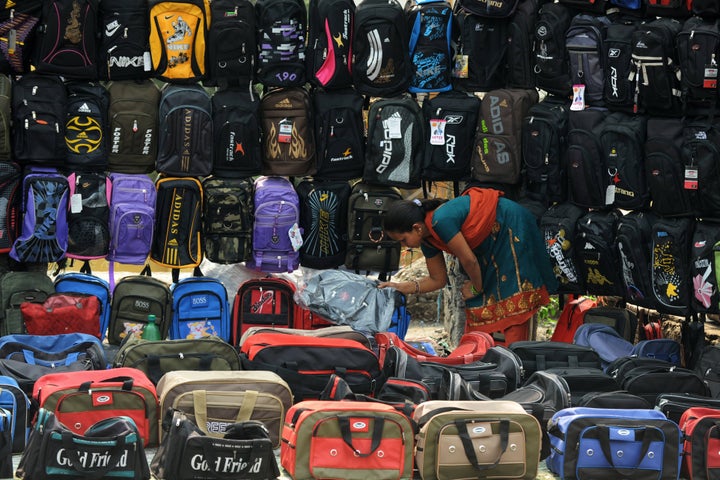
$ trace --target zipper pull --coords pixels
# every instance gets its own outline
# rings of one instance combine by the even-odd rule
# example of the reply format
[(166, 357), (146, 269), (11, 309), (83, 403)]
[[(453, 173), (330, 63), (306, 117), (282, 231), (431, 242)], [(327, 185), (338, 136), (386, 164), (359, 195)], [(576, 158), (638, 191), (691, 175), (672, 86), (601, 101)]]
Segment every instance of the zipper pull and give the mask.
[(133, 121), (133, 125), (132, 129), (134, 133), (137, 133), (138, 129), (138, 123), (136, 119)]

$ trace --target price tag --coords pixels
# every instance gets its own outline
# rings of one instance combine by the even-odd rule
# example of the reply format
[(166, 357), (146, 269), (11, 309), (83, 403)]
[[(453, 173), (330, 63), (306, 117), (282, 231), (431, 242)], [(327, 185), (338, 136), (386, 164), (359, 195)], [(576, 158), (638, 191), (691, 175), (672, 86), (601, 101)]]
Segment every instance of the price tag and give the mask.
[(684, 185), (684, 189), (689, 190), (698, 190), (698, 171), (697, 167), (691, 166), (685, 166)]
[(303, 244), (302, 232), (297, 223), (294, 223), (288, 231), (289, 238), (294, 251), (299, 251)]
[(402, 138), (401, 125), (402, 119), (399, 115), (397, 116), (392, 116), (383, 121), (383, 127), (387, 130), (388, 134), (388, 139), (398, 139)]
[(452, 76), (456, 78), (468, 78), (468, 71), (469, 59), (468, 55), (457, 54), (454, 58), (454, 63), (452, 72)]
[(430, 119), (430, 133), (431, 131), (430, 144), (433, 145), (445, 145), (445, 140), (444, 131), (445, 133), (446, 120), (442, 119)]
[(278, 141), (280, 143), (290, 143), (292, 135), (292, 120), (284, 119), (279, 122)]
[(151, 55), (149, 51), (147, 51), (143, 53), (143, 69), (146, 73), (147, 72), (151, 71), (152, 67), (152, 64)]
[(616, 186), (614, 185), (608, 185), (606, 189), (605, 196), (605, 204), (607, 205), (611, 205), (613, 204), (615, 200)]
[(704, 71), (703, 88), (708, 89), (717, 89), (718, 67), (715, 65), (705, 65)]
[(17, 32), (13, 27), (8, 33), (8, 54), (10, 55), (14, 55), (17, 44)]
[(82, 195), (77, 193), (72, 195), (70, 201), (71, 213), (75, 214), (77, 213), (81, 213), (82, 211)]

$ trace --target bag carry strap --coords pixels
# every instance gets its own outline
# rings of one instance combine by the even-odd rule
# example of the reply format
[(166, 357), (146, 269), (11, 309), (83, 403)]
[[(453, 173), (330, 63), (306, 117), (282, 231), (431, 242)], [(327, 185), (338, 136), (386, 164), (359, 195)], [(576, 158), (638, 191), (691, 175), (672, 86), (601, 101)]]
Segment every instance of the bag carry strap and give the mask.
[[(208, 434), (207, 425), (208, 418), (207, 409), (207, 390), (196, 390), (192, 392), (194, 415), (197, 426), (204, 433)], [(259, 392), (252, 390), (243, 391), (244, 396), (236, 417), (235, 422), (240, 422), (250, 420), (253, 412), (256, 405)]]
[(508, 420), (500, 420), (499, 424), (500, 444), (500, 451), (494, 461), (490, 464), (479, 465), (473, 443), (467, 432), (467, 422), (462, 419), (455, 419), (454, 423), (458, 431), (466, 456), (471, 464), (479, 473), (478, 478), (485, 478), (484, 471), (496, 467), (500, 461), (508, 446), (509, 440), (509, 426), (510, 424)]
[(598, 438), (604, 457), (612, 469), (618, 474), (624, 477), (630, 477), (634, 476), (643, 459), (647, 454), (650, 447), (651, 437), (647, 429), (642, 429), (642, 434), (643, 438), (639, 455), (635, 466), (631, 467), (617, 467), (614, 463), (610, 443), (610, 427), (606, 426), (597, 426)]
[(352, 434), (350, 428), (350, 421), (348, 416), (338, 416), (337, 419), (343, 441), (349, 446), (356, 456), (361, 457), (368, 457), (378, 449), (381, 443), (385, 419), (381, 417), (373, 417), (373, 430), (370, 451), (366, 453), (361, 452), (352, 444)]
[[(84, 468), (80, 460), (80, 453), (78, 450), (78, 445), (74, 441), (74, 437), (72, 433), (68, 431), (61, 432), (63, 446), (68, 457), (70, 467), (75, 471), (82, 475), (82, 478), (96, 480), (104, 478), (106, 474), (115, 468), (125, 450), (123, 441), (125, 437), (119, 437), (115, 439), (115, 445), (109, 449), (110, 453), (110, 458), (105, 467), (97, 470)], [(92, 439), (83, 436), (83, 442), (93, 443)]]
[(36, 359), (33, 352), (25, 349), (22, 351), (24, 356), (26, 364), (45, 366), (50, 367), (65, 365), (70, 365), (78, 361), (79, 355), (81, 353), (77, 352), (69, 353), (65, 359), (59, 359), (54, 361), (40, 360)]

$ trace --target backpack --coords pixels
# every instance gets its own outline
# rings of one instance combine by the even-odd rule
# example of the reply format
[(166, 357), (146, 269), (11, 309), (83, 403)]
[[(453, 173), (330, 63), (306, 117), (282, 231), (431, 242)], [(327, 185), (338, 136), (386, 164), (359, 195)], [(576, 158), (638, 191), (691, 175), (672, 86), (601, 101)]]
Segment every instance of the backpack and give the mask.
[(68, 230), (68, 243), (66, 257), (85, 260), (105, 258), (109, 252), (110, 238), (109, 216), (110, 212), (109, 202), (111, 193), (110, 179), (103, 173), (85, 173), (73, 172), (68, 176), (69, 192), (69, 210), (67, 214)]
[(629, 78), (635, 83), (635, 93), (634, 112), (640, 111), (652, 115), (664, 115), (677, 116), (681, 111), (681, 97), (680, 68), (675, 47), (675, 42), (682, 25), (678, 20), (666, 18), (659, 18), (641, 25), (632, 35), (632, 60), (633, 64)]
[(475, 145), (472, 158), (472, 178), (484, 182), (492, 182), (504, 184), (515, 184), (519, 182), (522, 165), (522, 125), (530, 107), (538, 101), (538, 92), (534, 89), (499, 89), (488, 92), (483, 98), (481, 103), (479, 127), (476, 134)]
[(573, 338), (579, 326), (583, 324), (586, 313), (591, 309), (597, 306), (597, 302), (593, 299), (588, 297), (581, 296), (566, 303), (561, 311), (551, 337), (549, 341), (558, 342), (573, 343)]
[(353, 83), (360, 94), (371, 96), (391, 97), (406, 91), (412, 78), (414, 68), (409, 55), (409, 30), (403, 8), (397, 0), (361, 0), (356, 9), (353, 38)]
[(396, 187), (375, 185), (359, 182), (353, 185), (352, 190), (348, 203), (348, 248), (345, 263), (346, 268), (355, 272), (368, 271), (379, 272), (381, 278), (387, 277), (394, 271), (398, 269), (401, 249), (400, 243), (386, 236), (383, 226), (383, 216), (393, 201), (403, 199), (402, 195)]
[(540, 227), (545, 243), (546, 249), (550, 257), (554, 273), (559, 283), (558, 292), (565, 293), (578, 293), (584, 291), (584, 284), (576, 260), (575, 253), (577, 249), (576, 238), (577, 224), (581, 216), (585, 214), (585, 210), (570, 203), (563, 203), (550, 206), (540, 219)]
[(620, 213), (614, 210), (606, 211), (595, 210), (587, 213), (578, 220), (575, 241), (575, 254), (579, 272), (584, 281), (586, 292), (593, 295), (623, 296), (624, 292), (620, 267), (617, 260), (617, 253), (614, 247), (615, 232)]
[(602, 127), (608, 114), (607, 110), (591, 107), (580, 111), (570, 111), (568, 123), (567, 158), (567, 167), (569, 190), (569, 198), (572, 203), (585, 208), (603, 208), (606, 204), (606, 186), (608, 181), (606, 172), (603, 168), (604, 163), (602, 151), (599, 139)]
[(467, 91), (487, 91), (504, 87), (507, 64), (506, 56), (511, 46), (508, 41), (509, 31), (509, 18), (491, 18), (480, 16), (458, 6), (459, 1), (454, 10), (454, 16), (457, 27), (457, 44), (452, 73), (457, 87)]
[(15, 79), (12, 85), (12, 93), (13, 157), (19, 164), (53, 165), (58, 166), (62, 164), (66, 155), (65, 136), (67, 93), (65, 85), (60, 77), (53, 75), (41, 75), (37, 73), (29, 73)]
[(560, 0), (560, 3), (579, 12), (578, 15), (594, 14), (601, 15), (606, 11), (608, 0)]
[(154, 182), (146, 174), (124, 174), (115, 172), (108, 175), (111, 183), (110, 198), (110, 245), (106, 259), (110, 262), (118, 262), (128, 264), (141, 265), (145, 263), (151, 250), (155, 215), (156, 193)]
[(160, 265), (172, 268), (174, 278), (179, 274), (178, 269), (188, 267), (198, 267), (202, 261), (203, 253), (201, 234), (202, 230), (201, 218), (203, 205), (203, 194), (201, 182), (197, 178), (187, 177), (160, 177), (156, 182), (157, 197), (156, 202), (154, 234), (150, 257), (155, 262)]
[(666, 17), (686, 17), (691, 16), (693, 0), (642, 0), (645, 7), (645, 15), (651, 18), (655, 16)]
[(689, 304), (689, 277), (691, 269), (689, 264), (690, 250), (694, 220), (689, 218), (660, 218), (653, 224), (652, 233), (652, 283), (654, 296), (660, 311), (681, 315), (686, 312)]
[(257, 80), (266, 87), (302, 87), (306, 81), (305, 65), (307, 22), (307, 8), (305, 2), (300, 0), (258, 0), (255, 5), (257, 18), (257, 31), (259, 43)]
[(634, 102), (635, 84), (629, 79), (632, 65), (632, 37), (639, 24), (633, 22), (627, 23), (612, 23), (607, 26), (604, 44), (603, 58), (604, 62), (603, 96), (602, 100), (609, 110), (617, 111), (632, 112)]
[(72, 170), (97, 171), (101, 172), (106, 170), (108, 153), (108, 124), (109, 95), (105, 87), (98, 83), (88, 82), (71, 82), (66, 85), (68, 94), (65, 132), (66, 156), (66, 167)]
[(554, 203), (561, 203), (567, 200), (567, 180), (565, 155), (567, 146), (568, 122), (570, 103), (565, 99), (548, 96), (542, 101), (530, 107), (523, 121), (522, 130), (522, 156), (524, 168), (525, 195), (529, 198), (542, 202), (546, 207)]
[(287, 178), (278, 176), (259, 176), (254, 183), (254, 220), (252, 236), (253, 245), (251, 259), (245, 264), (250, 268), (264, 272), (291, 272), (297, 269), (299, 265), (299, 249), (302, 243), (301, 237), (302, 232), (299, 227), (299, 199), (293, 185)]
[(112, 295), (111, 314), (107, 336), (107, 340), (110, 345), (119, 345), (130, 339), (126, 337), (139, 337), (148, 321), (148, 314), (155, 314), (162, 338), (166, 338), (172, 317), (172, 294), (168, 284), (156, 278), (144, 275), (129, 275), (120, 279), (114, 287)]
[(218, 90), (212, 97), (213, 132), (214, 140), (212, 174), (227, 177), (246, 177), (260, 174), (262, 167), (262, 150), (259, 114), (259, 101), (253, 94), (241, 89)]
[(717, 75), (708, 75), (707, 67), (717, 63), (717, 57), (720, 52), (720, 28), (716, 20), (705, 20), (698, 17), (692, 17), (685, 21), (677, 39), (677, 51), (681, 74), (682, 86), (682, 97), (685, 104), (686, 112), (691, 106), (693, 113), (703, 113), (714, 110), (718, 101), (718, 94)]
[(296, 188), (300, 203), (300, 227), (303, 232), (303, 243), (300, 253), (300, 264), (305, 267), (316, 269), (331, 269), (343, 265), (347, 251), (348, 202), (352, 189), (347, 181), (331, 181), (325, 182), (306, 179), (300, 182)]
[(270, 90), (263, 95), (260, 102), (260, 111), (261, 129), (263, 137), (263, 175), (304, 175), (313, 173), (315, 153), (312, 104), (308, 91), (302, 87), (290, 87)]
[(153, 70), (155, 77), (167, 82), (196, 82), (204, 77), (206, 73), (207, 33), (210, 22), (210, 14), (209, 0), (148, 0), (150, 28), (149, 44)]
[(67, 78), (94, 80), (98, 77), (97, 55), (100, 36), (100, 30), (98, 19), (99, 0), (45, 0), (42, 7), (41, 22), (37, 30), (38, 36), (35, 48), (33, 65), (38, 73), (62, 75)]
[[(604, 42), (607, 28), (611, 20), (606, 16), (599, 16), (583, 13), (574, 16), (566, 33), (566, 48), (570, 64), (570, 76), (572, 85), (584, 84), (584, 105), (602, 105), (604, 86), (605, 67)], [(603, 5), (603, 1), (593, 1), (594, 5)]]
[(15, 2), (11, 8), (0, 9), (0, 60), (0, 72), (8, 74), (21, 74), (30, 71), (30, 65), (42, 9), (43, 0), (27, 0), (20, 3)]
[(651, 254), (652, 226), (656, 218), (651, 212), (630, 211), (618, 219), (615, 235), (615, 248), (618, 255), (622, 278), (625, 289), (624, 298), (636, 305), (648, 308), (654, 308), (654, 298), (652, 294), (651, 273)]
[(257, 62), (256, 12), (253, 3), (248, 0), (214, 0), (210, 3), (211, 15), (207, 43), (207, 78), (202, 82), (207, 86), (217, 86), (226, 87), (230, 85), (237, 85), (246, 86), (251, 84), (254, 79)]
[(710, 313), (719, 313), (720, 295), (718, 291), (717, 274), (720, 265), (716, 264), (715, 257), (716, 246), (720, 245), (720, 223), (704, 220), (699, 220), (695, 223), (690, 250), (689, 276), (692, 281), (693, 290), (690, 299), (690, 305), (693, 312)]
[(508, 87), (519, 88), (534, 88), (536, 83), (534, 69), (534, 57), (533, 46), (535, 35), (535, 27), (540, 5), (539, 0), (525, 0), (519, 3), (514, 13), (509, 20), (509, 30), (506, 60), (507, 66), (506, 83)]
[(413, 73), (408, 90), (413, 93), (447, 91), (453, 88), (451, 76), (453, 56), (452, 48), (453, 34), (453, 13), (451, 4), (445, 0), (410, 0), (404, 6), (410, 31), (409, 46), (409, 55), (411, 60)]
[(108, 111), (109, 123), (109, 131), (111, 135), (108, 159), (108, 169), (113, 172), (137, 174), (152, 172), (155, 168), (155, 162), (157, 154), (158, 130), (158, 109), (160, 98), (160, 91), (153, 81), (148, 80), (140, 81), (113, 81), (107, 87), (110, 97), (110, 103)]
[(13, 112), (12, 111), (12, 103), (11, 99), (12, 89), (12, 82), (9, 76), (0, 73), (0, 161), (9, 161), (12, 153), (12, 138), (13, 134), (11, 125)]
[(629, 356), (633, 348), (633, 343), (622, 337), (616, 329), (609, 325), (601, 323), (586, 323), (579, 326), (574, 335), (573, 344), (590, 347), (598, 354), (601, 359), (603, 369), (611, 363), (619, 358)]
[(158, 109), (160, 122), (159, 126), (158, 155), (156, 161), (156, 170), (161, 173), (173, 176), (204, 176), (211, 173), (213, 158), (213, 129), (211, 96), (206, 90), (197, 84), (183, 85), (166, 84), (162, 90)]
[(203, 234), (205, 258), (212, 262), (222, 264), (240, 263), (250, 258), (252, 246), (253, 209), (253, 183), (251, 178), (228, 178), (211, 176), (204, 179), (202, 185), (204, 195), (203, 210)]
[(98, 49), (98, 59), (99, 75), (102, 80), (136, 80), (149, 77), (152, 73), (152, 66), (149, 55), (149, 41), (150, 27), (148, 13), (147, 0), (101, 0), (99, 8), (99, 16), (98, 23), (101, 30), (101, 36)]
[(720, 5), (716, 1), (712, 0), (693, 0), (691, 8), (692, 10), (692, 14), (698, 16), (711, 19), (720, 16)]
[(12, 258), (20, 262), (33, 263), (49, 263), (56, 262), (64, 257), (67, 249), (68, 233), (67, 215), (69, 198), (69, 188), (67, 178), (51, 169), (44, 171), (29, 169), (23, 179), (23, 199), (22, 212), (23, 218), (20, 236), (15, 241), (9, 253)]
[(193, 339), (214, 336), (218, 337), (227, 342), (230, 338), (230, 310), (227, 290), (221, 281), (215, 278), (194, 276), (185, 278), (174, 284), (171, 289), (172, 299), (172, 317), (168, 339)]
[(566, 35), (571, 23), (572, 15), (570, 8), (558, 3), (545, 3), (540, 7), (535, 28), (535, 41), (533, 51), (536, 87), (562, 97), (571, 95), (572, 87), (569, 65), (570, 65), (566, 47)]
[(380, 98), (371, 103), (368, 112), (367, 144), (364, 163), (363, 182), (403, 188), (416, 188), (420, 186), (420, 173), (423, 162), (426, 129), (420, 107), (415, 99), (408, 96), (391, 98)]
[(10, 250), (20, 231), (20, 223), (22, 192), (21, 188), (22, 182), (22, 172), (20, 166), (13, 162), (0, 161), (0, 253), (8, 253)]
[(352, 68), (353, 28), (356, 6), (353, 0), (311, 0), (308, 6), (308, 45), (306, 69), (309, 81), (319, 87), (328, 88), (339, 88), (352, 86)]
[(461, 181), (470, 179), (471, 169), (471, 162), (475, 133), (477, 127), (481, 101), (477, 96), (454, 90), (440, 93), (432, 98), (427, 98), (423, 101), (422, 111), (426, 127), (423, 167), (420, 174), (421, 180), (438, 181)]
[(720, 123), (708, 124), (704, 118), (700, 120), (687, 122), (684, 129), (684, 140), (681, 159), (684, 171), (684, 178), (682, 184), (682, 188), (691, 192), (695, 211), (701, 216), (715, 217), (720, 207), (720, 150)]
[(353, 89), (328, 90), (316, 89), (313, 94), (315, 133), (317, 153), (317, 170), (314, 177), (318, 179), (329, 180), (349, 180), (361, 177), (363, 172), (365, 153), (365, 138), (363, 118), (363, 109), (364, 101), (363, 97)]
[(111, 292), (109, 282), (92, 274), (71, 272), (61, 274), (53, 281), (55, 293), (77, 293), (91, 295), (97, 298), (100, 306), (100, 337), (101, 342), (105, 338), (110, 318)]

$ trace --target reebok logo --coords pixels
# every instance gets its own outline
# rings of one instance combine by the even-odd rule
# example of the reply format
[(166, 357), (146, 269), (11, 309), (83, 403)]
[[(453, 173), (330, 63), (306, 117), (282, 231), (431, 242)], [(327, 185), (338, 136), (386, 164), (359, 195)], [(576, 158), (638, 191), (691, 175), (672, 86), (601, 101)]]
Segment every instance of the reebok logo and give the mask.
[(608, 53), (608, 57), (611, 58), (617, 58), (619, 57), (621, 52), (620, 49), (616, 48), (609, 48)]
[(446, 115), (444, 118), (447, 124), (459, 125), (463, 122), (464, 118), (462, 115), (454, 115), (450, 114), (452, 115)]

